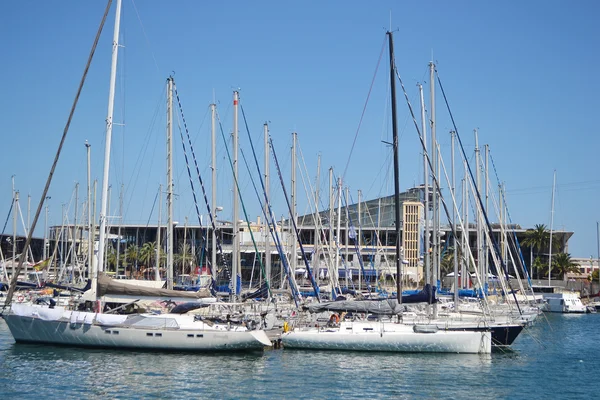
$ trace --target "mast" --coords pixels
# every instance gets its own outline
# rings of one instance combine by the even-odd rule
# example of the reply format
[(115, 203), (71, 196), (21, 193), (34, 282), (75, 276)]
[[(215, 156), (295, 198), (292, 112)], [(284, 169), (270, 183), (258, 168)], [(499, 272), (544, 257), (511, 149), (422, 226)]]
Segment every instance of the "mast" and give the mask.
[(335, 253), (335, 268), (334, 274), (336, 278), (339, 278), (339, 266), (341, 247), (340, 239), (341, 221), (341, 208), (342, 186), (342, 179), (338, 177), (338, 196), (337, 219), (337, 225), (335, 239), (336, 246)]
[[(297, 133), (293, 131), (292, 136), (291, 161), (291, 213), (290, 218), (296, 223), (296, 165), (296, 153)], [(297, 239), (295, 234), (291, 234), (290, 233), (291, 245), (291, 273), (295, 273), (297, 265)], [(290, 229), (293, 225), (295, 224), (290, 224)]]
[(106, 234), (108, 194), (110, 158), (113, 120), (114, 100), (116, 81), (116, 72), (119, 43), (118, 45), (120, 23), (121, 5), (121, 0), (117, 0), (112, 49), (112, 55), (110, 79), (109, 91), (108, 108), (106, 122), (105, 147), (105, 151), (101, 200), (101, 209), (99, 218), (100, 224), (100, 229), (98, 256), (98, 263), (92, 271), (92, 283), (91, 288), (95, 298), (97, 287), (97, 273), (104, 270), (104, 258)]
[(156, 261), (155, 278), (156, 282), (161, 280), (160, 275), (160, 260), (161, 238), (161, 224), (162, 202), (162, 183), (159, 186), (159, 191), (158, 196), (159, 194), (158, 209), (158, 218), (156, 238)]
[(77, 224), (78, 202), (78, 196), (79, 184), (77, 181), (75, 184), (75, 198), (74, 217), (74, 221), (71, 241), (72, 245), (71, 254), (71, 264), (72, 268), (75, 268), (76, 262), (76, 240)]
[(320, 232), (321, 226), (319, 214), (319, 200), (320, 192), (319, 194), (320, 184), (321, 155), (319, 152), (317, 162), (317, 171), (315, 183), (315, 192), (314, 196), (315, 206), (315, 214), (316, 218), (315, 220), (314, 241), (313, 264), (317, 266), (316, 276), (319, 276), (320, 268)]
[[(486, 200), (485, 205), (485, 209), (489, 211), (489, 149), (489, 145), (485, 143), (484, 147), (485, 151), (485, 198)], [(489, 266), (488, 265), (488, 242), (484, 234), (483, 238), (483, 248), (482, 252), (483, 256), (484, 278), (484, 282), (488, 283)], [(500, 199), (501, 203), (504, 199)], [(489, 233), (492, 235), (492, 232)]]
[(117, 276), (119, 273), (120, 258), (121, 230), (123, 218), (123, 202), (124, 184), (121, 184), (119, 198), (119, 223), (117, 231), (117, 238), (116, 261), (115, 271)]
[(550, 229), (549, 258), (549, 262), (548, 269), (549, 273), (548, 280), (548, 286), (551, 286), (551, 273), (552, 251), (553, 228), (554, 212), (554, 200), (556, 180), (556, 170), (554, 170), (553, 178), (553, 182), (551, 202), (551, 218)]
[[(333, 193), (333, 169), (331, 166), (329, 169), (329, 232), (329, 261), (331, 264), (331, 261), (334, 257), (332, 245), (334, 242), (334, 226)], [(337, 282), (337, 276), (333, 277), (333, 273), (329, 276), (332, 289), (335, 289), (335, 285), (334, 282)]]
[(12, 248), (12, 252), (13, 256), (11, 266), (12, 264), (12, 276), (14, 279), (16, 271), (16, 267), (17, 241), (17, 221), (18, 213), (19, 195), (19, 191), (13, 191), (13, 229)]
[(344, 260), (346, 266), (345, 271), (346, 285), (347, 289), (349, 286), (349, 275), (351, 272), (350, 266), (348, 262), (349, 246), (348, 248), (349, 236), (349, 212), (348, 208), (349, 200), (349, 194), (348, 196), (349, 189), (346, 185), (345, 192), (345, 203), (346, 201), (345, 210), (345, 215), (346, 219), (345, 224), (345, 256)]
[(211, 148), (211, 153), (212, 165), (211, 169), (212, 177), (212, 209), (210, 210), (212, 213), (212, 219), (215, 225), (213, 225), (210, 258), (210, 267), (212, 274), (212, 278), (215, 283), (217, 280), (217, 232), (215, 232), (215, 228), (217, 225), (217, 132), (216, 128), (217, 126), (216, 117), (217, 105), (214, 103), (210, 105), (210, 126)]
[[(268, 124), (265, 122), (263, 126), (264, 144), (264, 182), (266, 198), (270, 199), (269, 190), (269, 174), (270, 158), (269, 133)], [(267, 279), (270, 284), (271, 282), (271, 243), (269, 218), (267, 217), (265, 219), (265, 266)], [(264, 205), (265, 211), (265, 217), (271, 214), (267, 201), (266, 200)], [(276, 226), (276, 221), (273, 217), (273, 225)], [(279, 279), (283, 281), (283, 277)]]
[[(45, 208), (45, 217), (44, 232), (43, 247), (44, 245), (43, 252), (43, 258), (45, 261), (48, 257), (48, 209), (48, 205), (46, 202)], [(48, 200), (48, 197), (46, 197), (46, 201)]]
[(388, 30), (387, 34), (389, 38), (390, 75), (391, 91), (392, 119), (393, 146), (394, 158), (394, 193), (395, 215), (396, 250), (396, 274), (397, 296), (398, 304), (402, 303), (402, 281), (400, 237), (400, 223), (401, 225), (400, 214), (399, 161), (398, 152), (398, 133), (396, 117), (396, 105), (395, 68), (393, 42), (392, 32)]
[[(87, 270), (87, 276), (90, 277), (91, 268), (92, 264), (93, 246), (93, 242), (94, 234), (92, 228), (92, 211), (91, 188), (91, 146), (86, 139), (85, 143), (87, 158), (87, 213), (88, 235), (88, 246), (87, 259), (88, 263)], [(44, 245), (46, 246), (46, 240)]]
[[(482, 244), (482, 239), (483, 231), (482, 233), (481, 208), (476, 206), (476, 235), (477, 257), (477, 267), (479, 275), (482, 280), (482, 285), (481, 290), (486, 292), (487, 282), (483, 267)], [(481, 159), (480, 150), (478, 142), (478, 130), (474, 128), (475, 148), (476, 181), (475, 184), (478, 192), (482, 192), (481, 179)], [(502, 200), (499, 201), (502, 205)]]
[[(455, 234), (454, 239), (453, 263), (454, 279), (454, 303), (458, 309), (459, 296), (458, 295), (459, 286), (458, 279), (458, 253), (457, 238)], [(452, 187), (452, 191), (456, 199), (456, 192), (455, 169), (455, 144), (456, 132), (451, 130), (451, 159)], [(456, 228), (456, 207), (452, 207), (452, 223)]]
[[(597, 247), (597, 254), (598, 258), (597, 261), (598, 269), (599, 275), (598, 273), (599, 281), (599, 288), (600, 286), (600, 222), (597, 221)], [(590, 285), (590, 292), (592, 288), (592, 285)], [(592, 274), (593, 273), (593, 269), (590, 273)]]
[(170, 76), (167, 80), (168, 87), (167, 92), (167, 177), (167, 289), (173, 289), (173, 232), (173, 182), (172, 143), (172, 122), (173, 114), (172, 110), (173, 102), (173, 78)]
[(237, 299), (237, 276), (240, 270), (239, 225), (239, 212), (238, 208), (239, 200), (238, 188), (236, 183), (238, 178), (238, 109), (239, 95), (238, 91), (234, 91), (233, 104), (233, 138), (233, 204), (233, 232), (232, 237), (233, 241), (232, 264), (232, 290), (231, 292), (234, 300)]
[[(469, 238), (470, 234), (469, 221), (469, 181), (468, 176), (467, 161), (464, 159), (463, 164), (465, 171), (465, 175), (463, 179), (464, 184), (463, 207), (465, 231), (463, 235), (464, 237), (463, 252), (471, 252)], [(464, 257), (464, 259), (461, 277), (463, 287), (466, 287), (469, 278), (470, 280), (469, 262), (467, 257)]]
[[(357, 215), (358, 225), (358, 234), (355, 240), (356, 245), (359, 250), (361, 248), (362, 228), (362, 215), (361, 205), (362, 191), (359, 189), (357, 192), (357, 209), (358, 217)], [(363, 290), (362, 289), (361, 284), (361, 279), (364, 271), (360, 271), (359, 276), (359, 291)], [(357, 254), (358, 257), (362, 257), (362, 254)], [(359, 264), (363, 262), (362, 260), (359, 260)], [(365, 278), (366, 281), (366, 275)], [(367, 284), (367, 282), (364, 283)]]
[(431, 280), (430, 276), (431, 272), (430, 255), (430, 240), (428, 216), (429, 210), (429, 176), (426, 150), (427, 148), (426, 121), (423, 88), (421, 84), (418, 84), (419, 89), (421, 109), (421, 127), (424, 151), (423, 157), (424, 167), (424, 211), (423, 215), (424, 223), (424, 260), (425, 282), (430, 282)]

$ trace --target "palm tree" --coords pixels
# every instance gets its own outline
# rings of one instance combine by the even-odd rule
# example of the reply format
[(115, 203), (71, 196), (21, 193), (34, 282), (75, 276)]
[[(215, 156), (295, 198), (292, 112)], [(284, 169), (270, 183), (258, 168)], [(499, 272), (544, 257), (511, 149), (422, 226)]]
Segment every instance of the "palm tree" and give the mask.
[[(111, 245), (108, 245), (106, 251), (107, 251), (106, 256), (106, 261), (107, 267), (112, 266), (114, 267), (116, 264), (116, 252), (115, 248)], [(110, 268), (105, 269), (108, 271), (109, 269)]]
[(138, 258), (141, 263), (147, 267), (151, 267), (155, 263), (156, 259), (156, 242), (145, 242), (139, 252), (139, 258)]
[(190, 246), (186, 243), (180, 243), (178, 251), (174, 258), (174, 264), (181, 267), (181, 273), (186, 274), (186, 267), (190, 267), (190, 273), (192, 270), (192, 266), (194, 261), (194, 257), (191, 250)]
[(156, 262), (156, 242), (145, 242), (139, 252), (138, 258), (144, 267), (145, 267), (146, 271), (153, 266)]
[[(536, 224), (534, 229), (528, 229), (525, 233), (525, 238), (522, 243), (522, 244), (530, 249), (536, 256), (536, 258), (539, 258), (541, 252), (550, 248), (550, 232), (547, 228), (545, 224)], [(558, 242), (557, 237), (553, 237), (552, 242), (552, 248), (558, 248)], [(539, 270), (538, 272), (538, 279), (539, 277)], [(537, 264), (541, 264), (541, 261)]]
[(132, 266), (132, 271), (134, 270), (137, 265), (138, 257), (139, 259), (139, 248), (138, 246), (134, 244), (130, 244), (127, 248), (125, 254), (125, 259), (130, 263), (128, 264)]
[[(454, 270), (454, 247), (450, 246), (445, 251), (442, 255), (440, 266), (440, 271), (441, 269), (442, 276), (445, 276)], [(461, 252), (459, 247), (457, 254), (459, 261), (461, 257)]]
[(569, 253), (558, 253), (553, 256), (552, 263), (552, 270), (557, 272), (558, 276), (556, 277), (559, 279), (564, 279), (565, 275), (570, 272), (579, 272), (578, 264), (572, 261), (571, 257)]

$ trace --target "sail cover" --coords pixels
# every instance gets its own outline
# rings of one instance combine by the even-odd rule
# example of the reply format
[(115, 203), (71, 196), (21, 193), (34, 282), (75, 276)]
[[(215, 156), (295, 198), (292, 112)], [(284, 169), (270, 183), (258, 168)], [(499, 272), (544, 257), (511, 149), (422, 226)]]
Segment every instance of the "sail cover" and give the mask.
[(166, 289), (137, 286), (128, 284), (122, 281), (114, 280), (105, 274), (100, 273), (98, 277), (97, 296), (112, 295), (145, 296), (150, 296), (170, 298), (173, 297), (197, 299), (211, 297), (210, 291), (207, 289), (202, 289), (196, 292), (170, 290)]
[[(384, 315), (395, 315), (400, 313), (401, 307), (395, 298), (388, 299), (366, 300), (348, 300), (318, 303), (309, 305), (308, 310), (313, 313), (317, 313), (326, 311), (366, 313)], [(402, 304), (427, 303), (431, 304), (437, 302), (435, 295), (436, 288), (428, 284), (421, 291), (415, 294), (402, 296)]]

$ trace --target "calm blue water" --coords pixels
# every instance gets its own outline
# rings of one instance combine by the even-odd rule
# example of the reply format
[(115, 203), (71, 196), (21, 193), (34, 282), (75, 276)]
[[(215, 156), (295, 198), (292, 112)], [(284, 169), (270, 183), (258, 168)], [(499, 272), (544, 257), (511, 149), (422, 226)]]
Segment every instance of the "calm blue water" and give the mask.
[(164, 398), (282, 399), (385, 398), (403, 399), (422, 398), (551, 399), (581, 399), (596, 395), (597, 367), (600, 356), (600, 314), (588, 315), (547, 315), (547, 323), (542, 317), (537, 325), (522, 333), (514, 345), (514, 351), (507, 353), (495, 353), (490, 356), (324, 352), (311, 352), (295, 350), (270, 350), (260, 353), (229, 355), (176, 354), (141, 352), (126, 352), (15, 344), (4, 321), (0, 321), (0, 396), (5, 399), (46, 397), (73, 398)]

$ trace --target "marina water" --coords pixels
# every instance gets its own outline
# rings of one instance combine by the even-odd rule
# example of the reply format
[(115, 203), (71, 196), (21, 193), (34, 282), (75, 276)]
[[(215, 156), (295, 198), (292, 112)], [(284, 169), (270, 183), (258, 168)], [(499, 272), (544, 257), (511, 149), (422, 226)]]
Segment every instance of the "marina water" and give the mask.
[(600, 358), (600, 314), (585, 315), (545, 314), (539, 318), (537, 324), (523, 332), (508, 352), (495, 352), (490, 355), (410, 354), (278, 350), (233, 354), (193, 354), (100, 350), (36, 345), (16, 344), (3, 320), (0, 321), (0, 391), (2, 398), (13, 399), (46, 397), (69, 398), (135, 398), (262, 399), (407, 398), (454, 399), (483, 397), (490, 399), (580, 399), (596, 395), (597, 363)]

